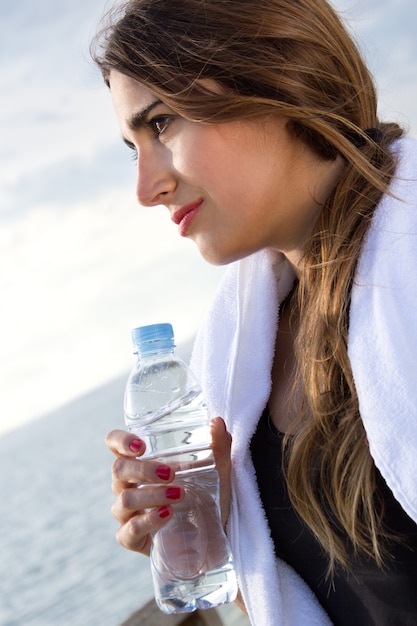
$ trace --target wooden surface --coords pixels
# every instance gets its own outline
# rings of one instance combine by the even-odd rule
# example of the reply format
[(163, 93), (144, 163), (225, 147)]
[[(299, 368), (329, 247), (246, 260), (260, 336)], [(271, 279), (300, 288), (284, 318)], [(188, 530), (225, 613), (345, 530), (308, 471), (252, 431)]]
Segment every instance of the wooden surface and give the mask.
[(211, 609), (202, 611), (198, 610), (192, 613), (169, 615), (162, 613), (153, 599), (146, 604), (127, 619), (119, 626), (247, 626), (251, 626), (248, 618), (242, 613), (238, 607), (232, 604), (222, 606), (216, 609)]

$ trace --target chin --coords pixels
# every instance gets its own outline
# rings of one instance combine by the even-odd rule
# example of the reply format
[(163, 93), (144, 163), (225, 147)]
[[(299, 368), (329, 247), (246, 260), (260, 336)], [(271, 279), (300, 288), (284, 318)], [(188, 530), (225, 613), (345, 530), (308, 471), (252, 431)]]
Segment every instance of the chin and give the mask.
[(237, 251), (226, 251), (204, 245), (199, 245), (198, 242), (196, 244), (201, 255), (205, 261), (212, 265), (217, 266), (224, 266), (237, 261), (251, 254), (251, 252)]

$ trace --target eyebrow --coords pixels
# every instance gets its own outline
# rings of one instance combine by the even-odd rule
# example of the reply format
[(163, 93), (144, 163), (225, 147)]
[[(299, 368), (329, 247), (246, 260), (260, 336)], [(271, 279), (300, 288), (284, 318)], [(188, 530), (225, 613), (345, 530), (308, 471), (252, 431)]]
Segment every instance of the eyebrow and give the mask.
[(134, 114), (127, 120), (127, 124), (130, 130), (135, 131), (141, 128), (146, 124), (149, 113), (158, 105), (162, 103), (161, 100), (156, 100), (151, 103), (141, 111)]

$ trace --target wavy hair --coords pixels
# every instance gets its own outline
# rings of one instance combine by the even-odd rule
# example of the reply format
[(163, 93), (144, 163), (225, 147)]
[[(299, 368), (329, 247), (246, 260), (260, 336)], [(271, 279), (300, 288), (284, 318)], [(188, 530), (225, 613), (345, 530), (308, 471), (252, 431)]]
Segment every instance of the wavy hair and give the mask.
[[(177, 113), (190, 120), (208, 123), (221, 123), (237, 119), (254, 119), (269, 114), (287, 116), (292, 132), (324, 160), (333, 160), (341, 154), (347, 165), (335, 189), (323, 207), (315, 233), (307, 245), (298, 290), (300, 318), (296, 344), (297, 386), (303, 390), (298, 432), (288, 441), (289, 463), (286, 476), (292, 503), (329, 555), (329, 574), (337, 563), (348, 568), (349, 560), (340, 529), (348, 536), (355, 552), (367, 554), (382, 566), (387, 536), (383, 526), (383, 511), (376, 492), (375, 469), (358, 409), (358, 400), (347, 352), (350, 297), (362, 244), (375, 208), (395, 172), (396, 162), (388, 147), (404, 133), (396, 123), (381, 124), (377, 115), (377, 100), (372, 78), (350, 33), (326, 0), (220, 0), (132, 0), (114, 9), (92, 45), (92, 55), (107, 82), (112, 69), (139, 80)], [(211, 79), (222, 88), (212, 93), (203, 79)], [(363, 131), (372, 127), (378, 129), (377, 142)]]

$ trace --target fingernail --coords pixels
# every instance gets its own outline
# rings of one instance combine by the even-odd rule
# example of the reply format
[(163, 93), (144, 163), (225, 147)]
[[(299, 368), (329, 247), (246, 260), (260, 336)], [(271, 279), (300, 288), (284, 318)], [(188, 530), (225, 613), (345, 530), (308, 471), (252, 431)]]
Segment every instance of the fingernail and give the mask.
[(162, 480), (167, 480), (169, 479), (171, 474), (171, 468), (165, 465), (160, 465), (156, 470), (156, 476)]
[(160, 518), (165, 518), (169, 516), (170, 515), (170, 511), (169, 507), (165, 506), (161, 506), (157, 511)]
[(182, 491), (180, 487), (170, 487), (166, 489), (166, 498), (173, 500), (177, 500), (181, 497), (182, 493)]
[(130, 442), (129, 447), (131, 451), (137, 453), (141, 449), (143, 445), (143, 441), (139, 439), (135, 439)]

